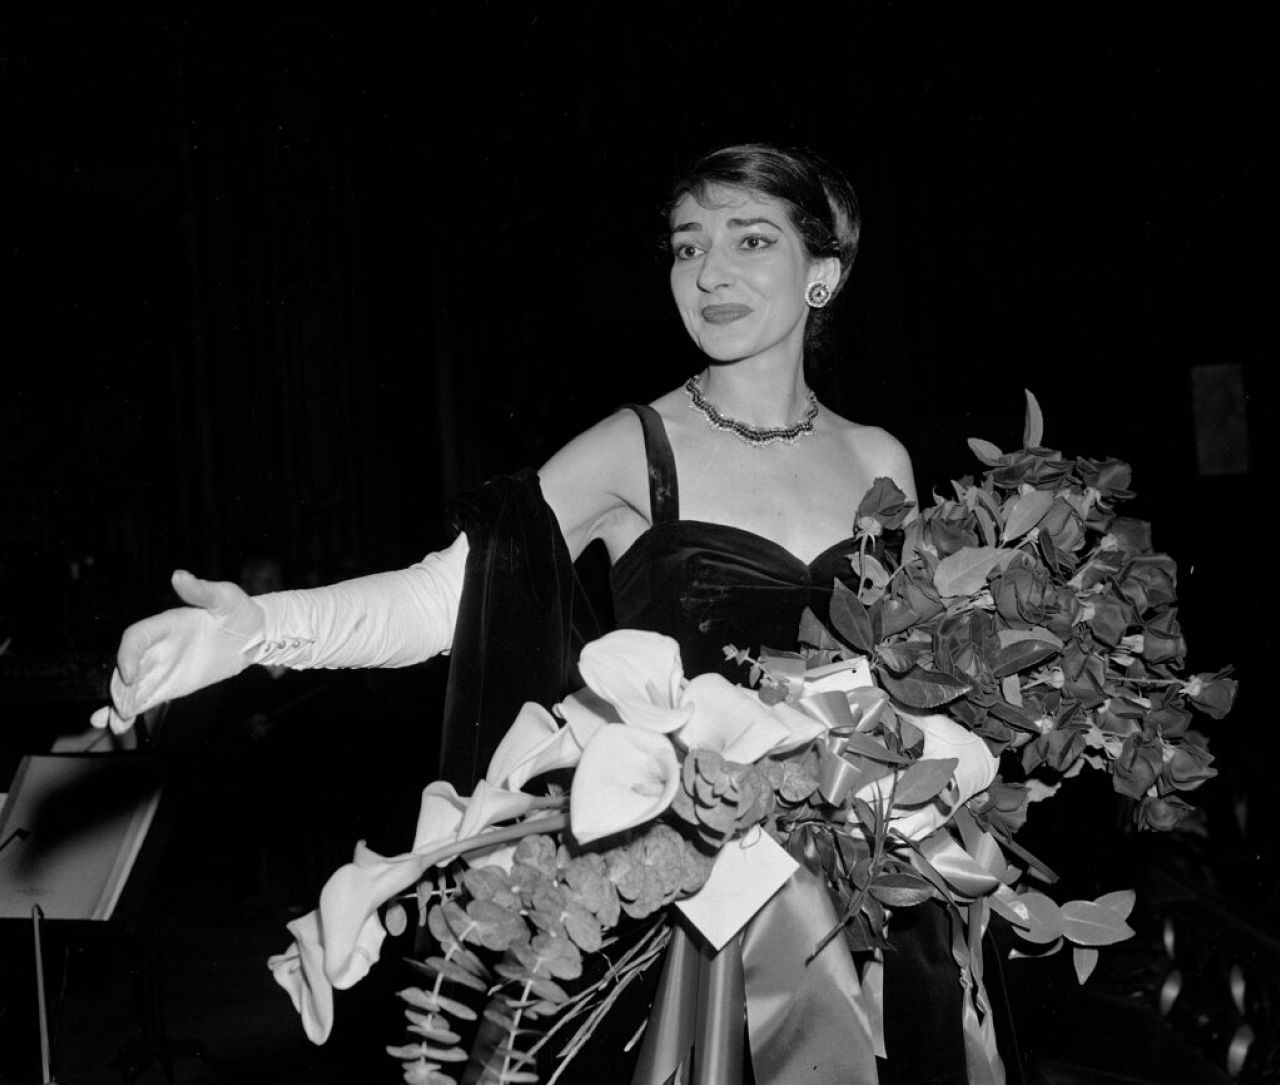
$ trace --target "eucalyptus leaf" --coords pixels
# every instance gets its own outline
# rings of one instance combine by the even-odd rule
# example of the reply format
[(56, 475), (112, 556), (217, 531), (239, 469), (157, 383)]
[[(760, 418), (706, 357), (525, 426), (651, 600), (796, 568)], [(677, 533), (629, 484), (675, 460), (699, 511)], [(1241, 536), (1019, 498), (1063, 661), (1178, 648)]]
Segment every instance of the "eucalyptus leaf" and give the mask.
[(992, 547), (964, 547), (939, 562), (933, 577), (934, 587), (942, 598), (973, 595), (984, 587), (988, 576), (1000, 559), (1000, 551)]
[(903, 773), (894, 792), (894, 806), (914, 806), (928, 801), (940, 793), (951, 779), (958, 764), (958, 758), (923, 759), (914, 763)]
[(397, 937), (404, 933), (408, 926), (407, 914), (403, 905), (397, 902), (387, 908), (383, 918), (384, 925), (388, 934), (393, 937)]
[(468, 1057), (468, 1052), (459, 1046), (454, 1046), (446, 1048), (439, 1048), (423, 1043), (421, 1047), (421, 1057), (434, 1061), (445, 1062), (465, 1062)]
[(437, 957), (430, 957), (419, 963), (421, 967), (430, 974), (439, 975), (445, 979), (479, 991), (486, 991), (488, 985), (469, 971), (447, 960)]
[(1134, 931), (1118, 914), (1107, 907), (1090, 901), (1076, 900), (1062, 906), (1063, 925), (1062, 932), (1065, 937), (1075, 943), (1087, 946), (1096, 946), (1113, 944), (1133, 936)]
[[(410, 988), (400, 992), (400, 996), (412, 1005), (446, 1014), (457, 1020), (474, 1021), (478, 1018), (476, 1011), (466, 1004), (437, 993), (424, 991), (418, 988)], [(419, 970), (434, 976), (434, 972), (415, 960), (408, 958), (408, 963)]]
[(455, 1045), (461, 1042), (461, 1035), (448, 1028), (439, 1017), (434, 1021), (426, 1015), (416, 1014), (412, 1011), (407, 1011), (407, 1015), (411, 1023), (408, 1027), (410, 1032), (436, 1044)]

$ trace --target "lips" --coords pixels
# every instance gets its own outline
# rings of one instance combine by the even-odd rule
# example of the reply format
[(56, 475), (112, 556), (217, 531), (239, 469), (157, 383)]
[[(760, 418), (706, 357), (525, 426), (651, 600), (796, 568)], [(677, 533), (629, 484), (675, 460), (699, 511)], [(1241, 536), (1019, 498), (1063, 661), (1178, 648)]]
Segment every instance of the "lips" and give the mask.
[(728, 324), (748, 316), (752, 311), (748, 306), (733, 304), (719, 304), (705, 307), (701, 309), (701, 316), (706, 323), (717, 325)]

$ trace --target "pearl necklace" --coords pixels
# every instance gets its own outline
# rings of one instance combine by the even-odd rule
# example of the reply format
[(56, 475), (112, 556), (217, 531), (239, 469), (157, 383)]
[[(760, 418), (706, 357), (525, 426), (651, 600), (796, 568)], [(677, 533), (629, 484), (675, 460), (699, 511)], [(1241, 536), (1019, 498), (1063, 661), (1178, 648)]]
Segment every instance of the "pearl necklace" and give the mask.
[(697, 375), (689, 378), (684, 385), (684, 390), (690, 399), (690, 409), (702, 415), (709, 427), (716, 430), (730, 432), (740, 440), (753, 447), (760, 448), (776, 442), (793, 444), (801, 437), (813, 435), (815, 421), (820, 409), (815, 394), (810, 388), (807, 393), (808, 405), (801, 420), (789, 426), (781, 427), (757, 427), (723, 415), (704, 395)]

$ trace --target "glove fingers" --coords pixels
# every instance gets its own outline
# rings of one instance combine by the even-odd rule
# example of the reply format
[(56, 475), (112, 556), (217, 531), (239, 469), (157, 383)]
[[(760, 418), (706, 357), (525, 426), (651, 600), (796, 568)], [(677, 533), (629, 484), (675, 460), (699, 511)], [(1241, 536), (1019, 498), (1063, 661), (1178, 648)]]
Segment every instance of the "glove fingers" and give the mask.
[(142, 658), (146, 650), (162, 636), (162, 631), (152, 619), (145, 619), (128, 627), (123, 634), (117, 655), (117, 664), (112, 681), (112, 692), (115, 703), (119, 704), (116, 692), (118, 682), (130, 687), (137, 679)]
[(122, 734), (133, 726), (136, 713), (130, 714), (130, 708), (124, 703), (131, 698), (131, 690), (123, 683), (119, 670), (115, 670), (112, 675), (110, 692), (112, 703), (97, 710), (90, 717), (91, 724), (97, 728), (109, 728), (114, 734)]

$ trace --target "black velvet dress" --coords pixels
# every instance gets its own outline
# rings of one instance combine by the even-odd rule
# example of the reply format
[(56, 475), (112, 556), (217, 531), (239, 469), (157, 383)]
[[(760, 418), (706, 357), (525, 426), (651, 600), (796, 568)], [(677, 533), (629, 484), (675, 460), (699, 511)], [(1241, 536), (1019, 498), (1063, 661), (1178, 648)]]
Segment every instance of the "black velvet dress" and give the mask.
[[(457, 523), (468, 533), (470, 552), (451, 674), (444, 749), (444, 776), (467, 788), (481, 775), (494, 746), (524, 699), (551, 703), (579, 686), (572, 663), (581, 644), (603, 630), (575, 584), (567, 551), (532, 473), (488, 484), (462, 511)], [(674, 458), (660, 416), (650, 407), (633, 407), (643, 423), (648, 461), (652, 525), (614, 565), (610, 577), (617, 626), (665, 633), (679, 643), (686, 676), (718, 670), (734, 681), (744, 680), (740, 667), (724, 659), (723, 645), (794, 649), (803, 608), (826, 612), (834, 579), (850, 577), (851, 538), (805, 563), (774, 542), (746, 530), (707, 522), (681, 520)], [(885, 962), (885, 1037), (889, 1060), (879, 1066), (881, 1085), (964, 1085), (966, 1078), (962, 1025), (962, 993), (944, 910), (926, 904), (895, 913)], [(626, 1073), (613, 1062), (610, 1076), (620, 1081)]]

